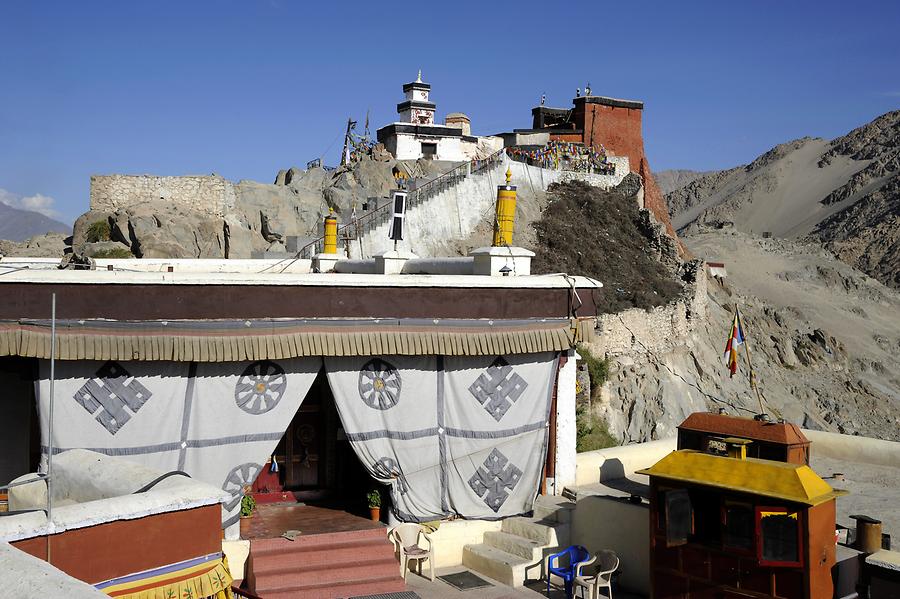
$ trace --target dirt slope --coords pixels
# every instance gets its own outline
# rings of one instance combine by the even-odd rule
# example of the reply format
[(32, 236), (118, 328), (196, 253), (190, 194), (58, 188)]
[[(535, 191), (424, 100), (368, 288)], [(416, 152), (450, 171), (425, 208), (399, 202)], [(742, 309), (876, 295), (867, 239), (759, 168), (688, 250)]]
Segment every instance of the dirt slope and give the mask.
[(739, 375), (729, 379), (722, 355), (734, 303), (741, 307), (760, 387), (770, 412), (809, 427), (900, 441), (900, 294), (839, 261), (817, 245), (750, 236), (735, 230), (717, 230), (684, 237), (683, 242), (700, 258), (725, 261), (729, 273), (724, 287), (710, 280), (708, 321), (676, 350), (663, 355), (637, 354), (613, 360), (610, 381), (604, 389), (601, 411), (613, 434), (628, 442), (673, 435), (675, 426), (691, 411), (725, 406), (730, 413), (758, 413), (757, 399), (750, 393), (743, 354)]
[(666, 196), (674, 227), (680, 231), (689, 232), (703, 227), (731, 223), (739, 230), (758, 234), (769, 232), (778, 237), (813, 240), (824, 244), (840, 258), (889, 285), (900, 288), (900, 110), (886, 114), (844, 136), (831, 141), (815, 138), (804, 138), (776, 146), (748, 165), (703, 176)]

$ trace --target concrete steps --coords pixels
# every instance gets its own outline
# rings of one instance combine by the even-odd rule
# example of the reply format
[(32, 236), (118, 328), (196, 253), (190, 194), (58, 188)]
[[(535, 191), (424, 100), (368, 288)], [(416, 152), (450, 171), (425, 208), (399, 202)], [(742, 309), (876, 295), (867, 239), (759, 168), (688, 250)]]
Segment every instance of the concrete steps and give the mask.
[(485, 533), (481, 544), (467, 544), (463, 550), (463, 566), (513, 587), (522, 586), (526, 580), (540, 579), (543, 575), (543, 563), (545, 556), (569, 545), (572, 511), (575, 505), (563, 498), (542, 496), (536, 500), (533, 517), (511, 517), (503, 520), (500, 531), (489, 531)]
[(301, 536), (292, 542), (286, 539), (266, 539), (252, 540), (247, 566), (247, 583), (250, 591), (267, 599), (293, 598), (310, 599), (335, 599), (367, 594), (397, 592), (406, 590), (393, 549), (383, 529), (366, 530)]

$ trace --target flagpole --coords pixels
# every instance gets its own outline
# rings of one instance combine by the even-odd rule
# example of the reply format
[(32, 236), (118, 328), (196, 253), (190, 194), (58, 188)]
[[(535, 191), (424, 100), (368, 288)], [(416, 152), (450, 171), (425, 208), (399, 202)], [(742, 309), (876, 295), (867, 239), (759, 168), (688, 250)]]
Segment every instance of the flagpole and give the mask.
[[(743, 344), (745, 348), (745, 354), (747, 361), (749, 373), (749, 380), (751, 388), (755, 391), (760, 407), (760, 414), (764, 414), (765, 411), (759, 390), (756, 381), (755, 375), (752, 364), (749, 343), (745, 333), (744, 335)], [(743, 330), (742, 322), (737, 305), (735, 308), (740, 329)]]

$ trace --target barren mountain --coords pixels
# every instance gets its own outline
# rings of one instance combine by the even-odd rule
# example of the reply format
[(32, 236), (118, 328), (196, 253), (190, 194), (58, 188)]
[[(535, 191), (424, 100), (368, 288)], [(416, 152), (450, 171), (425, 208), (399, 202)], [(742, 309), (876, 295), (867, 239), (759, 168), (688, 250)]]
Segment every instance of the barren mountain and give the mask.
[(654, 176), (658, 186), (664, 195), (668, 195), (670, 193), (686, 186), (695, 180), (701, 177), (713, 174), (718, 171), (696, 171), (684, 169), (671, 169), (654, 172)]
[(22, 242), (34, 236), (50, 233), (71, 233), (71, 227), (37, 212), (15, 208), (0, 202), (0, 239)]
[(818, 138), (804, 138), (776, 146), (747, 165), (703, 176), (666, 196), (674, 227), (683, 233), (729, 222), (738, 230), (754, 233), (768, 232), (777, 237), (805, 239), (822, 243), (841, 259), (889, 285), (900, 288), (900, 111), (893, 111), (831, 142)]

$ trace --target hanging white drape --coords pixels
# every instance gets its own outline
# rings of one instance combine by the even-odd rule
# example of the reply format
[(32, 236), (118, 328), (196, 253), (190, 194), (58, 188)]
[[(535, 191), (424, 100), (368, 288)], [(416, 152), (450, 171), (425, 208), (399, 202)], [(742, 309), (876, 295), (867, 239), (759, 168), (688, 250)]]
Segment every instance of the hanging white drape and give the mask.
[[(321, 366), (321, 358), (296, 358), (292, 359), (218, 363), (57, 361), (54, 412), (54, 453), (81, 447), (125, 458), (165, 472), (179, 469), (200, 480), (222, 488), (233, 495), (224, 507), (223, 522), (226, 526), (237, 520), (243, 487), (253, 483), (307, 394)], [(37, 390), (43, 452), (46, 456), (48, 445), (49, 383), (49, 361), (41, 360)]]
[(359, 457), (373, 476), (390, 485), (394, 511), (399, 520), (428, 521), (451, 515), (468, 518), (493, 519), (529, 512), (539, 489), (541, 473), (546, 456), (553, 383), (557, 362), (556, 353), (547, 353), (486, 357), (405, 356), (325, 358), (326, 372), (345, 431)]

